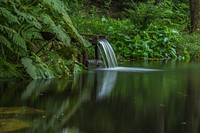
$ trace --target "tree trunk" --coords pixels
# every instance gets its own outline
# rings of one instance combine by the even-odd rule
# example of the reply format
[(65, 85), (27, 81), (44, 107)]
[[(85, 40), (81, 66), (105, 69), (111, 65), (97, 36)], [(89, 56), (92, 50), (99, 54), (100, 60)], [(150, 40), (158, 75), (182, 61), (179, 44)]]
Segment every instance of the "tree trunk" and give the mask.
[(199, 32), (200, 34), (200, 0), (189, 0), (190, 7), (190, 11), (191, 25), (191, 32)]

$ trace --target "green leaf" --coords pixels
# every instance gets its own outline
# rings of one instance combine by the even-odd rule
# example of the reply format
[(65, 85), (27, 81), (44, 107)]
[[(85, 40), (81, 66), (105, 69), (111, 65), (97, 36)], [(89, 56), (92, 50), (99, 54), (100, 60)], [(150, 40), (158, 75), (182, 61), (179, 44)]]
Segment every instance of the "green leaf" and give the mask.
[(63, 2), (59, 0), (43, 0), (43, 3), (50, 7), (50, 9), (52, 9), (60, 13), (65, 13), (67, 9)]
[(11, 42), (4, 36), (0, 34), (0, 43), (8, 48), (12, 51), (13, 51)]
[(18, 16), (19, 16), (19, 20), (27, 22), (30, 24), (34, 25), (36, 28), (41, 29), (42, 27), (42, 26), (36, 18), (36, 17), (32, 15), (34, 14), (23, 12), (18, 10), (16, 6), (14, 4), (14, 9)]
[(27, 72), (33, 79), (37, 79), (38, 78), (36, 68), (32, 63), (32, 59), (24, 57), (24, 58), (21, 59), (22, 63), (26, 69)]
[(43, 63), (41, 59), (35, 55), (34, 54), (31, 58), (25, 57), (21, 59), (22, 63), (26, 69), (27, 73), (34, 79), (45, 79), (54, 78), (54, 73), (49, 69), (47, 65)]
[(164, 38), (164, 43), (168, 42), (169, 38), (164, 37), (166, 38)]
[(19, 46), (20, 47), (22, 47), (26, 52), (27, 50), (26, 43), (24, 39), (23, 40), (23, 36), (22, 38), (17, 32), (14, 32), (13, 37), (13, 42)]
[(10, 23), (16, 23), (20, 24), (18, 20), (17, 16), (13, 15), (10, 11), (3, 7), (0, 7), (0, 16), (4, 16)]
[(19, 36), (21, 35), (15, 31), (16, 30), (7, 26), (1, 25), (0, 23), (0, 31), (1, 31), (6, 34), (8, 35), (8, 39), (12, 39), (13, 41), (13, 43), (22, 48), (26, 51), (27, 51), (25, 39), (24, 41), (23, 37)]

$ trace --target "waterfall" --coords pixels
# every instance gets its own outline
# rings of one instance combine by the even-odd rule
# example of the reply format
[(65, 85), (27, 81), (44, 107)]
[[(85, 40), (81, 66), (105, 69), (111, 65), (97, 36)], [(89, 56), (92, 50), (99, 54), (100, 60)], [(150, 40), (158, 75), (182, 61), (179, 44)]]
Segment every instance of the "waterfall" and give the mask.
[(114, 52), (109, 42), (105, 39), (100, 39), (102, 40), (98, 40), (98, 48), (102, 56), (105, 67), (110, 68), (117, 67), (118, 65), (116, 57)]

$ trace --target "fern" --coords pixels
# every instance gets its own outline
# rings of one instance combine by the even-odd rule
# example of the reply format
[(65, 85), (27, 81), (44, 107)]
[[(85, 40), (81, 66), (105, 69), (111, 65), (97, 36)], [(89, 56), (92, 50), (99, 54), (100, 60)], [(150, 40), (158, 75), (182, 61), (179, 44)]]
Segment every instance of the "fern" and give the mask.
[(67, 9), (63, 2), (59, 0), (43, 0), (43, 4), (45, 5), (50, 9), (54, 11), (56, 11), (60, 13), (60, 14), (63, 13), (68, 13), (66, 12), (67, 10)]
[(17, 9), (15, 5), (13, 5), (15, 11), (19, 17), (19, 20), (24, 21), (25, 21), (30, 24), (33, 24), (36, 28), (41, 29), (42, 27), (40, 23), (38, 21), (33, 15), (29, 13), (21, 12)]
[(18, 18), (10, 12), (10, 11), (3, 7), (0, 7), (0, 16), (2, 16), (7, 19), (10, 23), (18, 23), (19, 24)]
[(39, 34), (40, 31), (31, 24), (25, 24), (23, 25), (22, 25), (18, 31), (25, 41), (27, 41), (27, 42), (33, 39), (41, 39), (42, 38), (40, 32)]
[(45, 63), (43, 63), (41, 59), (38, 56), (34, 55), (30, 57), (25, 57), (21, 59), (22, 63), (26, 69), (27, 73), (34, 79), (43, 79), (54, 78), (54, 74)]
[(13, 37), (13, 42), (17, 45), (22, 48), (26, 51), (27, 51), (26, 44), (26, 43), (23, 37), (19, 36), (21, 35), (16, 32), (13, 32), (13, 36), (12, 39)]
[[(62, 40), (65, 45), (70, 45), (70, 38), (66, 33), (66, 31), (60, 26), (62, 25), (57, 25), (59, 26), (53, 26), (52, 29), (55, 28), (54, 31), (55, 31), (56, 35), (58, 38), (58, 39)], [(56, 29), (56, 27), (57, 27), (57, 28)]]
[[(80, 43), (87, 47), (88, 46), (92, 45), (81, 36), (73, 25), (73, 24), (70, 18), (67, 13), (67, 9), (68, 10), (62, 1), (58, 0), (43, 0), (44, 6), (45, 6), (51, 10), (53, 12), (57, 12), (58, 14), (56, 15), (60, 16), (61, 20), (65, 23), (62, 25), (68, 33), (72, 33), (70, 34), (77, 39)], [(62, 42), (64, 38), (61, 35), (62, 40)], [(59, 35), (58, 33), (57, 35)]]
[(0, 31), (7, 34), (8, 35), (8, 39), (11, 38), (12, 39), (14, 44), (15, 44), (19, 47), (20, 47), (26, 51), (27, 50), (26, 46), (26, 42), (25, 41), (20, 35), (21, 34), (19, 34), (12, 28), (10, 28), (6, 26), (0, 25)]
[(65, 45), (69, 45), (70, 43), (70, 39), (67, 35), (65, 29), (64, 29), (59, 25), (57, 26), (48, 14), (44, 14), (41, 16), (43, 16), (42, 18), (43, 22), (47, 25), (48, 29), (47, 30), (51, 32), (56, 34), (56, 37), (62, 41)]
[(81, 36), (73, 25), (70, 18), (69, 18), (68, 14), (62, 14), (64, 21), (66, 25), (66, 27), (68, 30), (72, 35), (73, 36), (82, 44), (86, 47), (92, 46), (91, 45), (91, 43), (90, 43)]
[(26, 69), (26, 71), (33, 79), (37, 79), (38, 78), (36, 70), (36, 67), (32, 64), (32, 60), (28, 58), (23, 58), (21, 59), (22, 63)]
[(8, 48), (12, 51), (13, 51), (11, 42), (3, 35), (0, 34), (0, 44), (3, 45)]
[[(46, 61), (46, 57), (41, 59), (31, 51), (32, 47), (27, 46), (30, 44), (35, 46), (37, 42), (45, 47), (45, 48), (41, 50), (46, 50), (46, 45), (43, 45), (44, 41), (36, 40), (38, 41), (32, 41), (35, 39), (39, 39), (42, 37), (39, 33), (43, 31), (47, 31), (52, 33), (60, 40), (66, 45), (70, 45), (70, 37), (74, 37), (82, 44), (87, 44), (86, 42), (78, 32), (74, 26), (70, 18), (67, 13), (68, 9), (61, 0), (4, 0), (0, 0), (0, 17), (3, 19), (0, 19), (0, 43), (2, 52), (1, 56), (6, 57), (6, 62), (12, 62), (19, 63), (19, 58), (22, 58), (22, 63), (31, 77), (35, 79), (40, 78), (51, 78), (56, 76), (57, 71), (51, 71), (55, 68), (47, 66)], [(63, 58), (63, 62), (61, 62), (60, 67), (64, 73), (69, 71)], [(33, 55), (29, 57), (26, 55)], [(30, 48), (27, 51), (27, 47)], [(50, 63), (48, 61), (48, 66)]]

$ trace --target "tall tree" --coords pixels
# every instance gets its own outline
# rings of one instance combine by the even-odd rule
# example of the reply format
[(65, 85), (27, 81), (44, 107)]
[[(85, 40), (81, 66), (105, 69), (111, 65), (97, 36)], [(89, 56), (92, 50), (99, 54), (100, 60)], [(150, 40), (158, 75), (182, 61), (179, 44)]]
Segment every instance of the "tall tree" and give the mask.
[(189, 0), (190, 7), (190, 11), (191, 23), (191, 32), (199, 32), (200, 34), (200, 0)]

